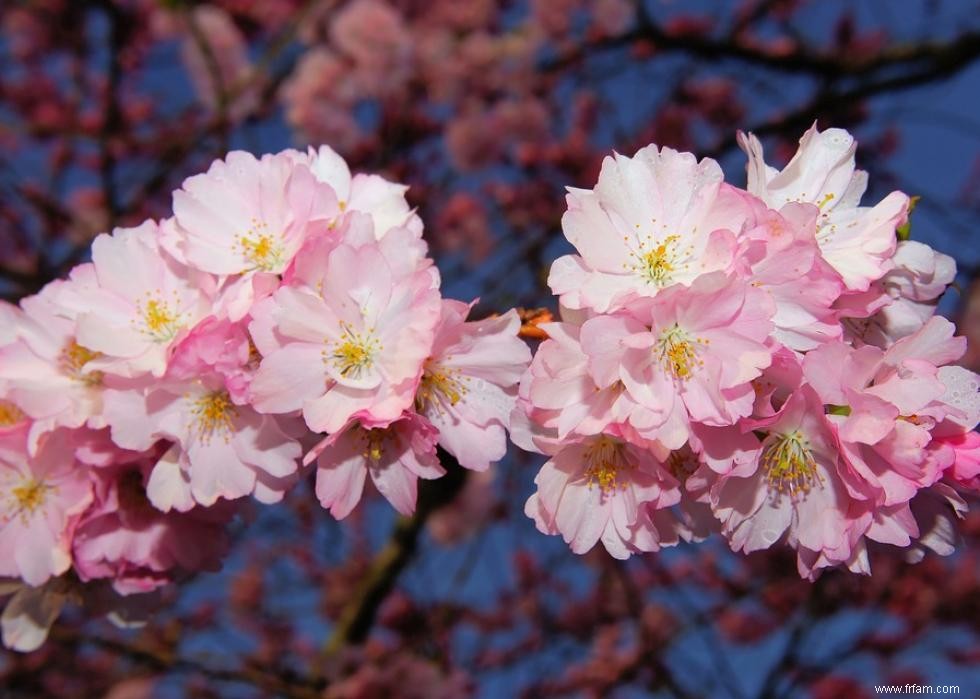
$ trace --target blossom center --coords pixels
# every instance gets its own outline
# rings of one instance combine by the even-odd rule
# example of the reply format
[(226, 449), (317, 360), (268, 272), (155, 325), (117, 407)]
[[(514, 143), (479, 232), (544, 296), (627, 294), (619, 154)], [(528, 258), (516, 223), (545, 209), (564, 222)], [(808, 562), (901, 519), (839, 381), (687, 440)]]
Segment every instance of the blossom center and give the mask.
[(8, 401), (0, 400), (0, 427), (8, 427), (19, 423), (27, 416), (14, 404)]
[(680, 272), (688, 266), (684, 263), (691, 253), (690, 246), (683, 251), (679, 249), (680, 235), (669, 235), (658, 241), (649, 236), (639, 242), (638, 250), (631, 251), (629, 255), (634, 261), (623, 266), (639, 275), (648, 283), (660, 287), (665, 287), (672, 283), (676, 273)]
[(813, 486), (822, 480), (816, 470), (816, 461), (810, 449), (808, 441), (799, 431), (778, 435), (763, 449), (762, 466), (765, 470), (768, 486), (779, 493), (786, 493), (794, 496), (807, 493)]
[(439, 403), (448, 401), (449, 405), (454, 406), (468, 393), (465, 377), (461, 376), (458, 370), (437, 365), (427, 362), (416, 395), (416, 407), (420, 412), (428, 405), (438, 406)]
[(649, 281), (659, 286), (665, 286), (670, 279), (672, 274), (675, 270), (676, 258), (676, 249), (679, 236), (671, 235), (665, 238), (663, 242), (644, 254), (642, 259), (645, 266), (645, 273)]
[(583, 455), (586, 463), (585, 477), (590, 488), (596, 483), (603, 495), (607, 494), (625, 486), (619, 479), (619, 472), (626, 467), (621, 452), (621, 444), (615, 440), (605, 436), (601, 436), (586, 448)]
[(144, 302), (137, 302), (137, 314), (143, 325), (141, 332), (149, 337), (155, 342), (170, 342), (181, 328), (180, 314), (172, 307), (170, 303), (157, 296), (149, 294)]
[(361, 333), (353, 329), (349, 324), (343, 323), (340, 340), (334, 343), (332, 352), (324, 354), (325, 361), (332, 361), (342, 377), (358, 379), (367, 371), (373, 367), (376, 353), (382, 349), (380, 342), (375, 338), (371, 332)]
[(237, 242), (240, 254), (251, 264), (254, 269), (267, 272), (281, 266), (284, 260), (284, 249), (277, 241), (277, 237), (269, 232), (267, 224), (252, 218), (252, 225), (247, 232), (239, 237)]
[(21, 513), (32, 514), (39, 508), (43, 506), (48, 492), (53, 488), (42, 482), (32, 479), (28, 479), (12, 489), (11, 492), (18, 509)]
[(232, 402), (227, 391), (219, 390), (206, 393), (195, 399), (191, 411), (194, 417), (200, 441), (207, 444), (216, 433), (224, 434), (226, 441), (228, 433), (232, 431), (234, 418), (239, 414), (237, 408)]
[(362, 456), (375, 462), (379, 462), (384, 454), (385, 445), (389, 438), (389, 430), (383, 428), (369, 429), (358, 426), (360, 440), (363, 442), (362, 452)]
[(101, 384), (104, 376), (102, 371), (85, 371), (83, 367), (91, 361), (101, 357), (102, 353), (92, 350), (80, 345), (72, 339), (59, 354), (59, 366), (67, 376), (87, 386), (96, 386)]
[(701, 347), (709, 342), (700, 338), (693, 338), (676, 324), (662, 332), (655, 347), (655, 351), (664, 370), (676, 379), (683, 380), (689, 378), (696, 369), (704, 364), (699, 358), (698, 353)]

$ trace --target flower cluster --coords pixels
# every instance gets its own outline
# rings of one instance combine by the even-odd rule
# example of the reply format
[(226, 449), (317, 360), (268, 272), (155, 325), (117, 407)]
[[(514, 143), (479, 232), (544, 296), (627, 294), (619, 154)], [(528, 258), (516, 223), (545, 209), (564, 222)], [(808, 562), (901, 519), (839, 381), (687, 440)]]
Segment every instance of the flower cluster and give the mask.
[(895, 191), (873, 206), (861, 206), (868, 176), (855, 168), (855, 141), (845, 130), (812, 128), (802, 137), (798, 152), (781, 172), (766, 164), (757, 138), (740, 134), (739, 142), (749, 157), (747, 190), (725, 183), (718, 163), (651, 145), (631, 156), (606, 157), (594, 190), (569, 189), (562, 227), (577, 252), (554, 261), (548, 283), (561, 304), (562, 321), (542, 326), (547, 335), (522, 381), (514, 420), (515, 442), (548, 455), (525, 510), (543, 533), (562, 535), (574, 552), (585, 553), (599, 541), (619, 559), (720, 531), (735, 550), (747, 553), (783, 542), (796, 550), (800, 575), (812, 579), (824, 568), (841, 565), (867, 574), (869, 544), (905, 546), (914, 560), (927, 548), (945, 555), (952, 550), (955, 516), (966, 509), (957, 489), (978, 489), (978, 383), (976, 374), (954, 365), (966, 349), (950, 322), (934, 314), (937, 300), (956, 274), (954, 260), (906, 237), (910, 198)]
[(428, 257), (420, 220), (405, 201), (406, 188), (375, 175), (351, 174), (345, 161), (328, 147), (304, 153), (290, 150), (260, 158), (234, 151), (173, 193), (173, 217), (101, 235), (92, 244), (92, 259), (16, 306), (0, 305), (0, 580), (0, 594), (14, 593), (3, 614), (4, 643), (21, 651), (37, 647), (64, 601), (80, 598), (106, 608), (117, 619), (131, 619), (160, 587), (193, 572), (217, 568), (228, 546), (227, 530), (246, 497), (275, 504), (309, 471), (315, 471), (315, 496), (337, 519), (348, 515), (361, 499), (367, 477), (401, 514), (415, 509), (417, 480), (443, 476), (436, 446), (444, 448), (465, 468), (481, 471), (503, 456), (518, 383), (530, 360), (516, 312), (469, 322), (470, 305), (441, 298), (439, 274)]

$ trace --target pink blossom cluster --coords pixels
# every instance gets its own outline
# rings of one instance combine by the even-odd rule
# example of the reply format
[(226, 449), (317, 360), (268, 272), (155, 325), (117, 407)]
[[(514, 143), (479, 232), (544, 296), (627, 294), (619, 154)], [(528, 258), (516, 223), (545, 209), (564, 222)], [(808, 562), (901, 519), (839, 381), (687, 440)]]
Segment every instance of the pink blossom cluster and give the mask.
[(747, 189), (727, 184), (716, 161), (651, 145), (630, 156), (606, 157), (594, 189), (569, 189), (562, 228), (576, 252), (555, 260), (548, 281), (561, 306), (562, 321), (542, 326), (547, 334), (521, 383), (513, 437), (522, 447), (549, 455), (524, 510), (542, 533), (561, 535), (575, 553), (585, 553), (599, 541), (617, 559), (721, 532), (734, 550), (747, 553), (784, 543), (796, 550), (800, 576), (811, 579), (833, 565), (869, 574), (868, 547), (884, 544), (905, 548), (914, 561), (927, 549), (946, 555), (953, 550), (956, 517), (966, 509), (958, 491), (980, 488), (980, 436), (974, 431), (980, 412), (977, 375), (956, 364), (967, 344), (934, 308), (956, 271), (953, 259), (907, 237), (910, 197), (895, 191), (873, 206), (861, 205), (868, 175), (855, 167), (855, 141), (846, 130), (812, 128), (801, 139), (799, 150), (782, 171), (767, 165), (757, 138), (740, 133), (739, 142), (749, 157)]
[(121, 620), (139, 599), (196, 571), (217, 569), (228, 545), (227, 530), (245, 497), (276, 504), (308, 472), (315, 477), (316, 498), (339, 519), (359, 503), (368, 477), (400, 514), (413, 513), (419, 480), (443, 476), (437, 446), (452, 454), (464, 468), (481, 471), (503, 456), (520, 377), (531, 361), (516, 312), (467, 322), (471, 304), (441, 298), (439, 274), (428, 257), (420, 220), (405, 200), (406, 188), (375, 175), (351, 173), (345, 161), (328, 147), (262, 156), (233, 152), (173, 192), (173, 217), (97, 236), (90, 260), (16, 306), (0, 304), (0, 594), (13, 593), (2, 616), (4, 644), (24, 651), (38, 646), (65, 601), (101, 599), (103, 608)]

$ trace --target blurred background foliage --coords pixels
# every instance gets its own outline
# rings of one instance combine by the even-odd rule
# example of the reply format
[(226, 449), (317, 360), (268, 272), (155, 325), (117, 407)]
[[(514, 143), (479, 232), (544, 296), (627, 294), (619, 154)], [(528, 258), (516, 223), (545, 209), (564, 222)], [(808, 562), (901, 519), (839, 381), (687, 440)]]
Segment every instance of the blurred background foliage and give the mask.
[[(232, 148), (260, 153), (327, 142), (359, 169), (408, 183), (450, 297), (481, 297), (481, 312), (554, 306), (544, 281), (551, 260), (569, 250), (560, 230), (564, 186), (592, 187), (602, 158), (614, 149), (628, 155), (650, 141), (718, 159), (734, 184), (745, 182), (735, 129), (753, 130), (783, 162), (811, 122), (850, 129), (859, 139), (858, 163), (870, 172), (872, 201), (897, 188), (921, 197), (910, 235), (958, 258), (959, 280), (940, 305), (971, 338), (970, 368), (980, 370), (980, 156), (980, 4), (970, 0), (661, 0), (219, 0), (5, 0), (0, 6), (0, 295), (15, 302), (84, 260), (97, 233), (168, 214), (172, 189)], [(339, 525), (300, 487), (275, 508), (259, 508), (238, 528), (236, 549), (221, 574), (201, 576), (169, 592), (168, 610), (145, 629), (125, 632), (69, 614), (42, 649), (30, 655), (0, 654), (0, 698), (12, 697), (503, 697), (873, 697), (873, 683), (959, 684), (962, 696), (980, 696), (980, 513), (963, 520), (960, 552), (914, 565), (875, 551), (871, 579), (832, 571), (813, 584), (799, 580), (792, 557), (781, 551), (735, 557), (720, 539), (617, 563), (600, 550), (581, 557), (536, 532), (522, 511), (539, 458), (514, 452), (491, 473), (448, 480), (413, 519), (398, 521), (384, 502), (371, 502)]]

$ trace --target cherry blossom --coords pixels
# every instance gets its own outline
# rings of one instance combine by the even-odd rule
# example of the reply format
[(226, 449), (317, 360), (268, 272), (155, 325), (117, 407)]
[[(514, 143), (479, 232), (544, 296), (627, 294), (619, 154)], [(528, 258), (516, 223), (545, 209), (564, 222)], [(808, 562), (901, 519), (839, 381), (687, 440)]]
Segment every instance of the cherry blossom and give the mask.
[[(261, 412), (280, 413), (301, 410), (311, 430), (335, 433), (357, 412), (369, 412), (373, 421), (395, 420), (412, 404), (424, 359), (429, 355), (440, 310), (438, 291), (431, 288), (431, 277), (423, 271), (397, 277), (377, 245), (356, 249), (344, 244), (331, 251), (325, 262), (322, 290), (284, 286), (256, 312), (253, 335), (264, 358), (250, 386), (255, 407)], [(267, 336), (256, 329), (262, 315), (271, 320), (275, 332)]]
[(92, 362), (102, 355), (78, 343), (75, 314), (57, 303), (59, 289), (69, 282), (56, 281), (47, 286), (40, 294), (21, 300), (21, 309), (12, 314), (9, 328), (15, 331), (16, 340), (0, 348), (0, 382), (5, 385), (4, 392), (7, 415), (1, 422), (14, 423), (18, 414), (30, 415), (31, 420), (31, 444), (33, 448), (42, 434), (57, 427), (103, 427), (102, 402), (103, 372), (92, 368)]
[(646, 506), (657, 509), (676, 504), (680, 496), (677, 482), (650, 453), (611, 434), (603, 434), (566, 445), (544, 465), (535, 480), (537, 491), (526, 501), (525, 512), (544, 534), (561, 534), (574, 553), (586, 553), (600, 540), (610, 555), (624, 560), (634, 553), (659, 550), (660, 538)]
[(826, 567), (844, 566), (861, 573), (870, 573), (869, 545), (905, 547), (913, 557), (928, 549), (947, 555), (952, 549), (952, 522), (964, 506), (956, 490), (975, 487), (975, 444), (970, 436), (980, 417), (979, 381), (974, 373), (953, 365), (965, 352), (965, 340), (954, 337), (952, 324), (934, 315), (937, 300), (956, 274), (953, 260), (920, 243), (898, 239), (908, 212), (909, 197), (897, 191), (873, 208), (858, 206), (868, 179), (854, 165), (855, 142), (845, 130), (806, 132), (797, 153), (781, 173), (765, 165), (759, 140), (743, 133), (738, 139), (749, 157), (747, 191), (725, 184), (718, 164), (651, 144), (632, 157), (606, 157), (593, 190), (569, 189), (562, 230), (579, 253), (556, 259), (548, 281), (560, 304), (563, 322), (541, 325), (545, 338), (521, 381), (511, 421), (512, 440), (522, 448), (553, 455), (539, 473), (526, 512), (545, 533), (562, 533), (574, 552), (587, 551), (607, 528), (587, 495), (571, 488), (590, 468), (588, 445), (614, 434), (618, 452), (640, 453), (664, 466), (682, 487), (673, 507), (645, 506), (642, 545), (633, 546), (624, 528), (604, 543), (614, 556), (704, 537), (719, 529), (736, 551), (749, 552), (781, 544), (796, 550), (799, 575), (812, 580)]
[(440, 444), (466, 468), (483, 471), (506, 453), (506, 428), (516, 400), (516, 386), (530, 359), (530, 351), (517, 335), (521, 323), (513, 310), (500, 317), (466, 322), (469, 306), (460, 302), (443, 300), (441, 321), (436, 329), (432, 352), (425, 362), (415, 400), (416, 408), (438, 431)]
[(74, 459), (70, 431), (62, 430), (46, 436), (33, 456), (28, 454), (24, 431), (0, 436), (0, 576), (20, 578), (33, 587), (41, 585), (51, 577), (65, 573), (72, 565), (71, 540), (80, 516), (93, 500), (93, 488), (86, 469)]
[(317, 181), (307, 166), (298, 163), (286, 153), (266, 155), (259, 159), (247, 152), (233, 151), (223, 160), (215, 161), (206, 173), (188, 178), (174, 194), (173, 208), (182, 250), (187, 261), (199, 269), (215, 274), (228, 275), (255, 272), (282, 273), (318, 221), (323, 225), (340, 211), (337, 197), (330, 187)]
[[(38, 646), (65, 603), (120, 610), (152, 605), (158, 591), (200, 571), (217, 570), (228, 550), (229, 528), (254, 500), (265, 505), (310, 495), (297, 485), (309, 477), (317, 503), (340, 521), (361, 504), (368, 480), (398, 514), (411, 518), (418, 510), (420, 483), (451, 475), (485, 525), (496, 511), (474, 505), (497, 489), (493, 465), (507, 457), (507, 440), (546, 457), (523, 510), (542, 534), (559, 535), (577, 555), (602, 547), (617, 560), (720, 534), (737, 553), (786, 546), (795, 552), (798, 574), (811, 581), (829, 566), (869, 574), (872, 550), (899, 546), (908, 560), (952, 552), (965, 491), (976, 490), (980, 380), (959, 362), (967, 345), (934, 307), (956, 272), (951, 259), (919, 243), (897, 240), (908, 198), (897, 192), (872, 209), (858, 207), (866, 176), (854, 170), (854, 141), (845, 131), (812, 129), (785, 171), (767, 170), (754, 137), (741, 137), (750, 157), (748, 190), (725, 183), (718, 163), (655, 145), (604, 159), (593, 190), (570, 188), (561, 229), (577, 251), (553, 262), (550, 279), (562, 320), (513, 310), (467, 319), (478, 305), (442, 298), (440, 275), (404, 186), (373, 173), (352, 173), (347, 161), (329, 146), (257, 156), (234, 150), (173, 192), (173, 216), (97, 236), (88, 261), (15, 306), (0, 305), (0, 564), (9, 600), (3, 619), (5, 643), (24, 651)], [(402, 17), (365, 0), (329, 23), (330, 40), (356, 70), (379, 69), (401, 54)], [(459, 542), (474, 526), (451, 507), (436, 517), (434, 531), (443, 543)], [(385, 25), (386, 35), (375, 48), (350, 44), (339, 26), (360, 33), (373, 16)], [(521, 123), (523, 106), (492, 117)], [(557, 16), (548, 18), (549, 33), (568, 32)], [(534, 357), (523, 336), (540, 341)]]
[[(632, 421), (640, 431), (655, 436), (659, 427), (689, 420), (718, 426), (732, 424), (749, 413), (754, 395), (749, 382), (771, 363), (771, 349), (765, 344), (772, 330), (773, 306), (765, 292), (719, 273), (700, 276), (689, 289), (677, 284), (651, 300), (639, 300), (624, 313), (593, 318), (584, 323), (581, 331), (582, 347), (589, 359), (590, 372), (601, 388), (621, 382), (630, 397), (647, 411), (642, 422)], [(671, 439), (670, 447), (678, 447), (687, 439), (685, 434), (679, 443)]]
[(159, 377), (165, 372), (169, 353), (175, 342), (209, 312), (213, 283), (207, 275), (186, 267), (172, 258), (160, 247), (158, 224), (148, 220), (135, 229), (115, 229), (112, 235), (102, 234), (92, 243), (92, 264), (76, 267), (67, 283), (58, 289), (57, 301), (77, 317), (76, 341), (82, 348), (101, 355), (85, 364), (87, 368), (128, 376), (150, 373)]
[(304, 459), (307, 464), (316, 461), (316, 495), (320, 502), (336, 519), (342, 519), (348, 515), (361, 499), (366, 478), (369, 474), (376, 488), (400, 514), (409, 515), (415, 510), (418, 478), (435, 479), (445, 473), (436, 455), (436, 440), (438, 433), (425, 419), (410, 412), (386, 426), (376, 427), (355, 420), (339, 431), (321, 441)]
[[(234, 403), (224, 375), (210, 370), (212, 366), (220, 366), (224, 359), (221, 354), (211, 358), (193, 353), (197, 345), (190, 336), (177, 350), (171, 369), (162, 380), (151, 383), (138, 379), (105, 392), (105, 419), (111, 428), (113, 441), (119, 446), (136, 451), (149, 449), (162, 438), (174, 443), (166, 458), (153, 467), (147, 486), (147, 497), (160, 510), (187, 510), (192, 502), (210, 507), (220, 498), (231, 500), (251, 494), (264, 503), (278, 502), (293, 482), (302, 450), (298, 442), (287, 433), (289, 421), (270, 415), (261, 415), (251, 405)], [(248, 362), (248, 348), (243, 346), (244, 354), (235, 352), (240, 363)]]
[(553, 292), (561, 297), (562, 304), (571, 308), (587, 307), (602, 312), (619, 307), (632, 296), (653, 296), (661, 289), (678, 283), (689, 285), (701, 274), (729, 268), (735, 249), (734, 234), (720, 224), (741, 226), (741, 221), (715, 217), (727, 207), (721, 189), (723, 174), (715, 160), (697, 161), (693, 155), (650, 145), (631, 158), (620, 155), (605, 158), (595, 190), (569, 190), (567, 210), (562, 222), (565, 235), (581, 254), (562, 257), (554, 263), (548, 280)]
[(855, 167), (856, 142), (848, 132), (841, 129), (831, 129), (821, 132), (814, 125), (801, 137), (799, 150), (783, 170), (778, 171), (764, 163), (761, 142), (752, 135), (739, 134), (739, 142), (749, 158), (747, 190), (773, 208), (790, 202), (809, 202), (820, 207), (817, 237), (822, 256), (841, 276), (848, 289), (862, 291), (888, 271), (897, 243), (895, 229), (906, 220), (910, 198), (902, 192), (893, 192), (873, 208), (858, 205), (867, 187), (867, 174)]

